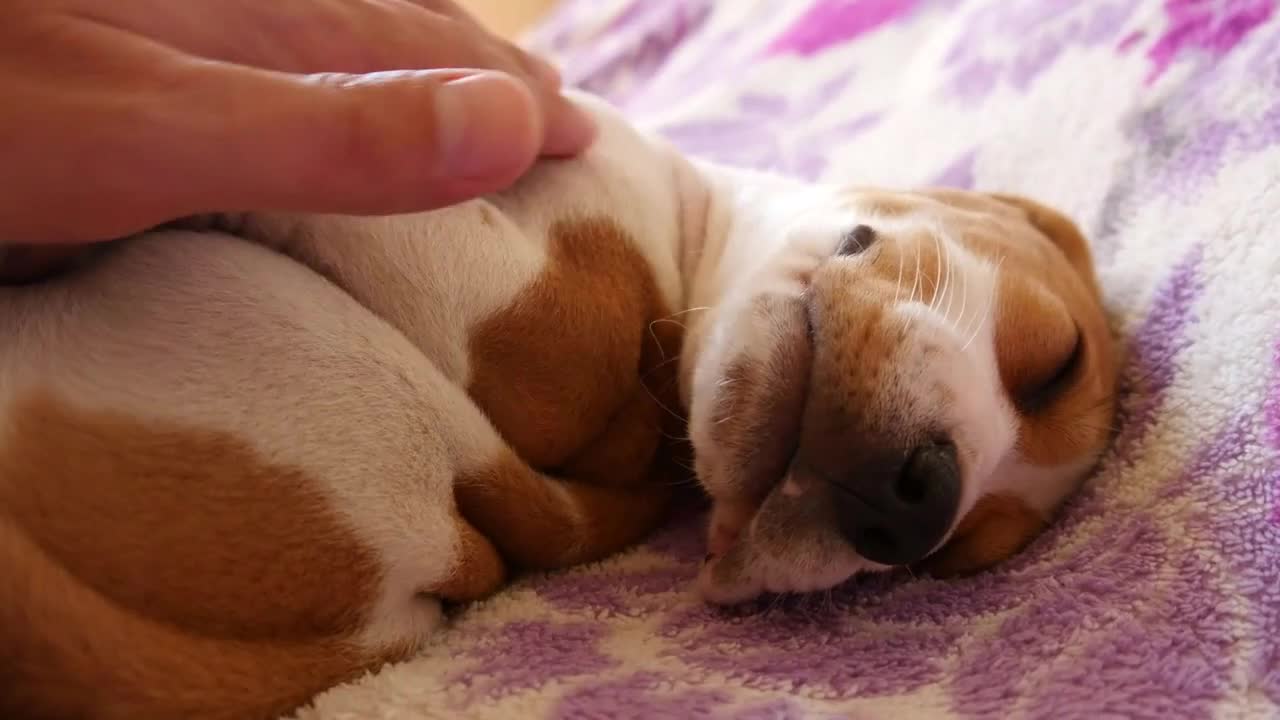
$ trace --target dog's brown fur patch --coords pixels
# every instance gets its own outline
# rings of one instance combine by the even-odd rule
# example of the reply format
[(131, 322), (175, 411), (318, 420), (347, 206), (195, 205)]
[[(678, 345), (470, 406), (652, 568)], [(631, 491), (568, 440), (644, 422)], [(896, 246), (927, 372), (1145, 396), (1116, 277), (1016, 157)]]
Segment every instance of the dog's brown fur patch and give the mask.
[(380, 571), (375, 558), (335, 516), (303, 471), (266, 462), (247, 443), (226, 434), (156, 423), (110, 413), (80, 411), (48, 394), (28, 397), (6, 411), (9, 424), (0, 442), (0, 623), (0, 694), (18, 716), (192, 718), (268, 717), (288, 710), (318, 691), (352, 675), (370, 661), (344, 641), (359, 628), (378, 588)]
[[(605, 217), (557, 222), (550, 231), (550, 258), (544, 273), (506, 308), (475, 330), (471, 341), (472, 377), (469, 392), (518, 455), (534, 467), (547, 470), (564, 466), (601, 436), (609, 437), (611, 426), (634, 424), (633, 433), (657, 435), (660, 429), (651, 407), (638, 410), (649, 420), (614, 419), (621, 409), (643, 402), (644, 357), (649, 326), (669, 314), (663, 305), (650, 268), (621, 227)], [(674, 357), (679, 349), (664, 346), (658, 356)], [(598, 480), (614, 485), (607, 476)]]
[(990, 494), (982, 497), (964, 518), (947, 544), (923, 563), (926, 570), (936, 577), (950, 577), (971, 574), (993, 566), (1018, 552), (1040, 533), (1046, 525), (1046, 519), (1017, 497), (1005, 494)]
[(520, 567), (530, 569), (554, 569), (601, 559), (634, 543), (658, 525), (665, 510), (669, 492), (661, 483), (635, 488), (607, 487), (579, 482), (563, 481), (541, 474), (510, 453), (488, 466), (457, 478), (455, 491), (462, 514), (493, 541), (507, 559)]
[(459, 533), (459, 544), (456, 561), (449, 575), (441, 585), (426, 590), (443, 599), (455, 602), (466, 602), (483, 599), (495, 593), (506, 580), (507, 574), (505, 564), (492, 542), (455, 510), (453, 517)]

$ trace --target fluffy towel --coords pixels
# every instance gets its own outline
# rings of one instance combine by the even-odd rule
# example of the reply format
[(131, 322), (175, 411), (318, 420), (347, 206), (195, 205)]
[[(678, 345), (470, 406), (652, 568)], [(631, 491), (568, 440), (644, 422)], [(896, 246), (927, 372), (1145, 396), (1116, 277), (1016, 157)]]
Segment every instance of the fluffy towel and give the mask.
[(357, 718), (1119, 718), (1280, 717), (1280, 108), (1280, 8), (1271, 0), (571, 0), (529, 42), (564, 63), (569, 81), (607, 96), (693, 154), (813, 178), (906, 186), (929, 183), (1024, 192), (1070, 211), (1094, 242), (1110, 309), (1128, 348), (1119, 436), (1103, 465), (1055, 526), (1021, 556), (982, 576), (946, 582), (897, 577), (858, 579), (831, 594), (763, 604), (751, 612), (724, 613), (701, 605), (689, 588), (703, 553), (698, 514), (682, 518), (642, 548), (596, 566), (527, 580), (464, 615), (421, 657), (328, 693), (299, 715), (305, 720)]

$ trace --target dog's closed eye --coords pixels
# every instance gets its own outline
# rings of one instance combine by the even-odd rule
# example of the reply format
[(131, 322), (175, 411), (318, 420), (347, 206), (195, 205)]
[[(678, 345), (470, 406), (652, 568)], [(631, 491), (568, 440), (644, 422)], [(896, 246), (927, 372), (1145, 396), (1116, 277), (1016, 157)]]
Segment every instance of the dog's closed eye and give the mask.
[(876, 241), (877, 235), (873, 229), (866, 225), (859, 224), (844, 234), (835, 251), (836, 256), (850, 256), (862, 253)]
[(1084, 353), (1084, 338), (1077, 328), (1074, 342), (1069, 353), (1063, 356), (1052, 368), (1050, 372), (1039, 377), (1029, 383), (1017, 393), (1017, 402), (1020, 410), (1025, 413), (1034, 413), (1045, 408), (1068, 389), (1078, 374), (1077, 370), (1081, 364)]

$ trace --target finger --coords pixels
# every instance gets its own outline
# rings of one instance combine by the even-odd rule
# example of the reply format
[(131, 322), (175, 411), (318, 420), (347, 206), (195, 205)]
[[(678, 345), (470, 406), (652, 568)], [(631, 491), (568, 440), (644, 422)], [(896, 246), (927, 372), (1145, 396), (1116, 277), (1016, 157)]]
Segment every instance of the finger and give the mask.
[[(173, 175), (189, 167), (201, 168), (173, 202), (195, 212), (223, 209), (274, 209), (364, 214), (416, 211), (446, 205), (507, 186), (526, 170), (535, 158), (542, 129), (531, 97), (523, 85), (499, 73), (481, 72), (461, 77), (454, 71), (408, 71), (357, 76), (337, 75), (293, 76), (216, 63), (194, 71), (190, 86), (202, 88), (195, 97), (180, 89), (155, 98), (157, 102), (186, 108), (170, 125), (153, 130), (157, 146), (171, 148), (156, 175)], [(225, 109), (238, 103), (241, 109), (228, 118)]]
[(353, 76), (337, 75), (299, 76), (188, 58), (176, 51), (92, 24), (59, 36), (85, 58), (95, 57), (94, 46), (110, 47), (112, 61), (85, 72), (75, 64), (55, 63), (46, 72), (15, 76), (13, 113), (0, 118), (22, 130), (30, 141), (14, 146), (13, 163), (0, 167), (0, 181), (17, 189), (0, 200), (0, 224), (13, 240), (70, 242), (103, 239), (132, 233), (176, 217), (203, 212), (270, 209), (361, 214), (416, 211), (444, 205), (504, 187), (529, 168), (543, 130), (528, 90), (509, 76), (492, 72), (418, 71)]
[(589, 117), (561, 95), (561, 75), (549, 64), (489, 32), (454, 3), (441, 0), (367, 0), (359, 3), (346, 0), (192, 0), (175, 5), (171, 0), (117, 0), (111, 3), (90, 2), (81, 12), (112, 27), (123, 29), (199, 56), (261, 68), (303, 74), (326, 72), (357, 74), (389, 70), (444, 68), (486, 68), (508, 73), (524, 82), (533, 94), (545, 128), (540, 151), (550, 155), (576, 154), (590, 143), (595, 131)]

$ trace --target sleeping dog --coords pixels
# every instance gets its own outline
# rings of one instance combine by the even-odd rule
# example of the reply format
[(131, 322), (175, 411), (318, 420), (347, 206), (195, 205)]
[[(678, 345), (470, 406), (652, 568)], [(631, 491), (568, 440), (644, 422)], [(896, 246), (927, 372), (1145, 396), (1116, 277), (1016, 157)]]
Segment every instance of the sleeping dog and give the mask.
[(0, 715), (41, 718), (258, 718), (284, 713), (324, 688), (412, 652), (443, 623), (442, 603), (479, 599), (497, 590), (512, 570), (557, 568), (601, 558), (638, 540), (662, 519), (682, 438), (688, 438), (698, 480), (713, 500), (708, 557), (698, 589), (711, 602), (731, 603), (761, 592), (826, 589), (861, 571), (916, 564), (941, 575), (978, 571), (1023, 548), (1086, 474), (1108, 441), (1117, 368), (1086, 241), (1063, 214), (1020, 197), (949, 191), (902, 192), (823, 186), (687, 160), (598, 100), (577, 96), (597, 117), (601, 135), (578, 159), (543, 161), (510, 190), (439, 211), (384, 218), (232, 213), (189, 221), (96, 249), (75, 266), (0, 292)]

